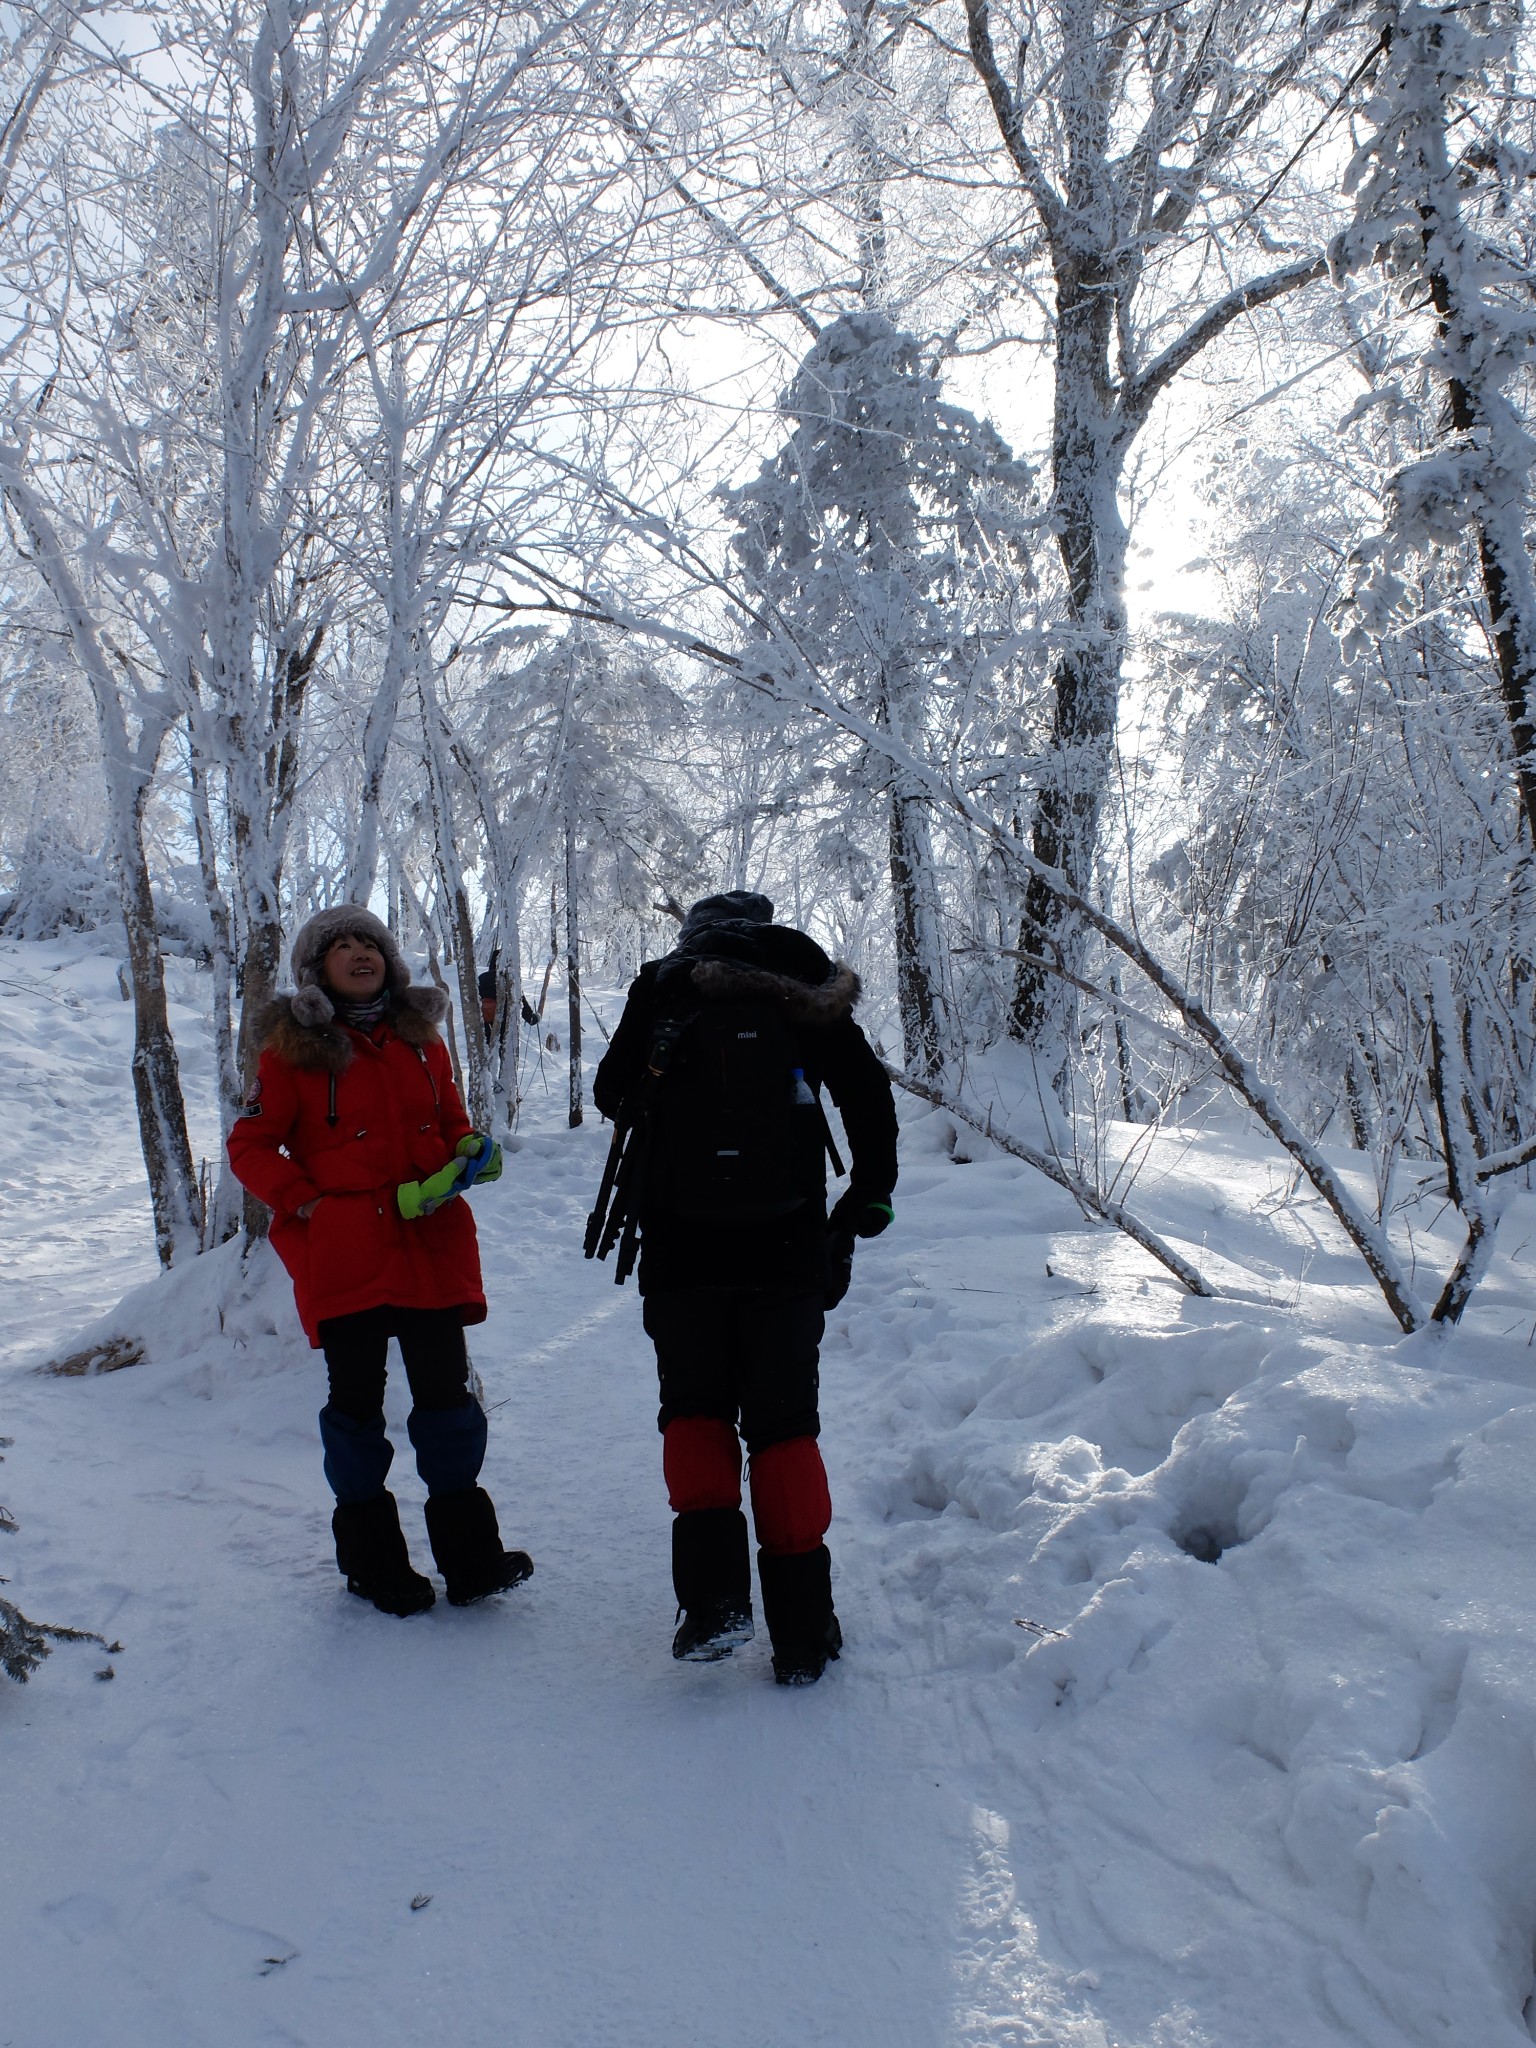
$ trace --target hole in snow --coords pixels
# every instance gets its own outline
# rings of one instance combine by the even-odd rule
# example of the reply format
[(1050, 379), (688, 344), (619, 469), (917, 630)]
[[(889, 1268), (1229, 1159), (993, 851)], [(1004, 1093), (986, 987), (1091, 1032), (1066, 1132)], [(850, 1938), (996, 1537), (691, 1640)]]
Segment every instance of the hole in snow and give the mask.
[(1225, 1551), (1238, 1545), (1241, 1540), (1234, 1523), (1200, 1522), (1174, 1533), (1174, 1540), (1183, 1552), (1197, 1561), (1212, 1564), (1217, 1563)]

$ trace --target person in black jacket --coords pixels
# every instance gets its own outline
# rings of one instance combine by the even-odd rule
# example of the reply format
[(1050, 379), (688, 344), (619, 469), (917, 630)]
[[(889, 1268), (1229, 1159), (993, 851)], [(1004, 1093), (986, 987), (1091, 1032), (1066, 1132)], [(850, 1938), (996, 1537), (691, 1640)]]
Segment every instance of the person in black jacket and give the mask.
[[(488, 967), (477, 976), (477, 988), (484, 1034), (488, 1041), (494, 1036), (497, 1013), (497, 987), (499, 956), (499, 946), (492, 949)], [(538, 1014), (523, 995), (520, 1006), (522, 1020), (525, 1025), (538, 1025)]]
[(841, 1114), (852, 1155), (849, 1186), (828, 1218), (824, 1185), (779, 1214), (707, 1214), (652, 1163), (637, 1192), (644, 1324), (657, 1353), (664, 1472), (673, 1513), (673, 1577), (681, 1618), (672, 1649), (677, 1658), (705, 1662), (730, 1653), (753, 1634), (749, 1542), (741, 1501), (741, 1440), (745, 1440), (763, 1606), (778, 1683), (813, 1683), (841, 1648), (825, 1538), (832, 1512), (819, 1446), (819, 1349), (826, 1306), (845, 1289), (854, 1236), (874, 1236), (890, 1222), (896, 1175), (896, 1120), (889, 1079), (853, 1017), (859, 980), (800, 931), (773, 924), (768, 898), (741, 890), (705, 898), (688, 912), (673, 953), (642, 965), (592, 1088), (599, 1112), (615, 1120), (635, 1102), (662, 1030), (721, 1005), (761, 1006), (785, 1045), (790, 1072), (777, 1079), (770, 1115), (788, 1117), (792, 1101), (811, 1107), (823, 1083)]

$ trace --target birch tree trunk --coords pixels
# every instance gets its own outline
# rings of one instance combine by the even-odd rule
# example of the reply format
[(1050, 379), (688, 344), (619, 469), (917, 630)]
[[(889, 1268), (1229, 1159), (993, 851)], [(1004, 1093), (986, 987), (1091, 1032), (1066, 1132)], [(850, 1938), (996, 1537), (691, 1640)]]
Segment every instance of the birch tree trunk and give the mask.
[(932, 838), (926, 803), (921, 796), (903, 795), (894, 787), (889, 798), (889, 864), (893, 903), (898, 1008), (902, 1031), (904, 1065), (910, 1074), (932, 1081), (943, 1069), (945, 1048), (936, 978), (939, 971), (936, 922), (931, 883), (933, 859)]
[(448, 771), (449, 753), (445, 723), (428, 663), (423, 663), (418, 671), (433, 831), (434, 857), (459, 992), (460, 1013), (466, 1021), (465, 1056), (468, 1112), (477, 1129), (491, 1130), (494, 1105), (489, 1084), (485, 1034), (480, 1024), (474, 921), (456, 838), (456, 829)]
[[(211, 953), (212, 1009), (221, 1137), (226, 1140), (241, 1107), (243, 1092), (233, 1021), (233, 940), (229, 903), (220, 878), (214, 829), (209, 805), (206, 773), (197, 748), (189, 746), (189, 772), (191, 803), (203, 889), (213, 934)], [(203, 1244), (205, 1249), (227, 1241), (239, 1229), (245, 1199), (225, 1154), (220, 1155), (211, 1212), (203, 1218)]]
[(259, 1056), (261, 1024), (275, 994), (282, 966), (283, 934), (280, 895), (283, 860), (300, 765), (300, 723), (306, 690), (324, 639), (324, 627), (316, 628), (303, 645), (277, 652), (269, 718), (263, 725), (262, 745), (239, 714), (229, 720), (232, 749), (226, 768), (237, 868), (242, 890), (245, 934), (240, 976), (241, 1015), (238, 1041), (245, 1083), (253, 1081)]

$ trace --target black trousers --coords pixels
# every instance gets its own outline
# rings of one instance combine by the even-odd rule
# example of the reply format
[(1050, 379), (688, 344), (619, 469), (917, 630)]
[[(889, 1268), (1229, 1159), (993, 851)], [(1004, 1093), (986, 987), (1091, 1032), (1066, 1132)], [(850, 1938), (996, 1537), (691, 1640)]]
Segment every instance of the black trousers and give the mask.
[(794, 1438), (819, 1436), (819, 1344), (825, 1327), (821, 1293), (725, 1287), (651, 1290), (643, 1298), (644, 1326), (656, 1349), (660, 1394), (659, 1429), (684, 1416), (714, 1415), (739, 1428), (750, 1455)]
[(485, 1454), (487, 1435), (485, 1414), (468, 1387), (469, 1367), (462, 1326), (455, 1311), (382, 1307), (320, 1322), (319, 1333), (329, 1375), (329, 1401), (318, 1417), (327, 1478), (340, 1505), (360, 1504), (375, 1499), (385, 1487), (394, 1452), (387, 1438), (383, 1409), (387, 1345), (392, 1334), (399, 1343), (414, 1401), (406, 1429), (416, 1454), (417, 1469), (430, 1494), (461, 1493), (475, 1487)]
[(384, 1306), (320, 1322), (318, 1331), (328, 1370), (330, 1407), (361, 1423), (381, 1413), (386, 1382), (386, 1352), (391, 1335), (398, 1341), (415, 1408), (428, 1411), (452, 1409), (469, 1401), (469, 1365), (462, 1324), (456, 1310), (415, 1310)]

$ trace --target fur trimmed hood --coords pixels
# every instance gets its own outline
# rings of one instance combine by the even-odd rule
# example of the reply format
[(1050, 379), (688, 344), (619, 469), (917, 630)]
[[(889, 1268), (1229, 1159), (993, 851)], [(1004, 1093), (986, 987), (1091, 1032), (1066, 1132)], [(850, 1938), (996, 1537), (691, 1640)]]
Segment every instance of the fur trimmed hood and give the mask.
[(820, 1028), (835, 1024), (849, 1016), (860, 994), (860, 979), (846, 963), (834, 963), (816, 942), (798, 929), (752, 919), (729, 918), (714, 922), (681, 939), (676, 949), (653, 967), (659, 985), (675, 991), (685, 980), (696, 997), (715, 1002), (754, 998), (780, 1002), (791, 1022)]
[(815, 986), (792, 975), (724, 959), (706, 959), (693, 964), (690, 979), (693, 987), (705, 1001), (722, 1002), (753, 998), (780, 1001), (792, 1022), (813, 1027), (828, 1027), (851, 1014), (862, 990), (859, 978), (845, 962), (835, 963), (828, 978)]
[[(315, 986), (277, 997), (263, 1017), (260, 1029), (260, 1049), (272, 1052), (295, 1068), (341, 1074), (355, 1057), (352, 1035), (338, 1021), (325, 993)], [(448, 1012), (448, 996), (437, 987), (422, 985), (394, 989), (383, 1020), (408, 1044), (424, 1047), (441, 1037), (437, 1027)]]

